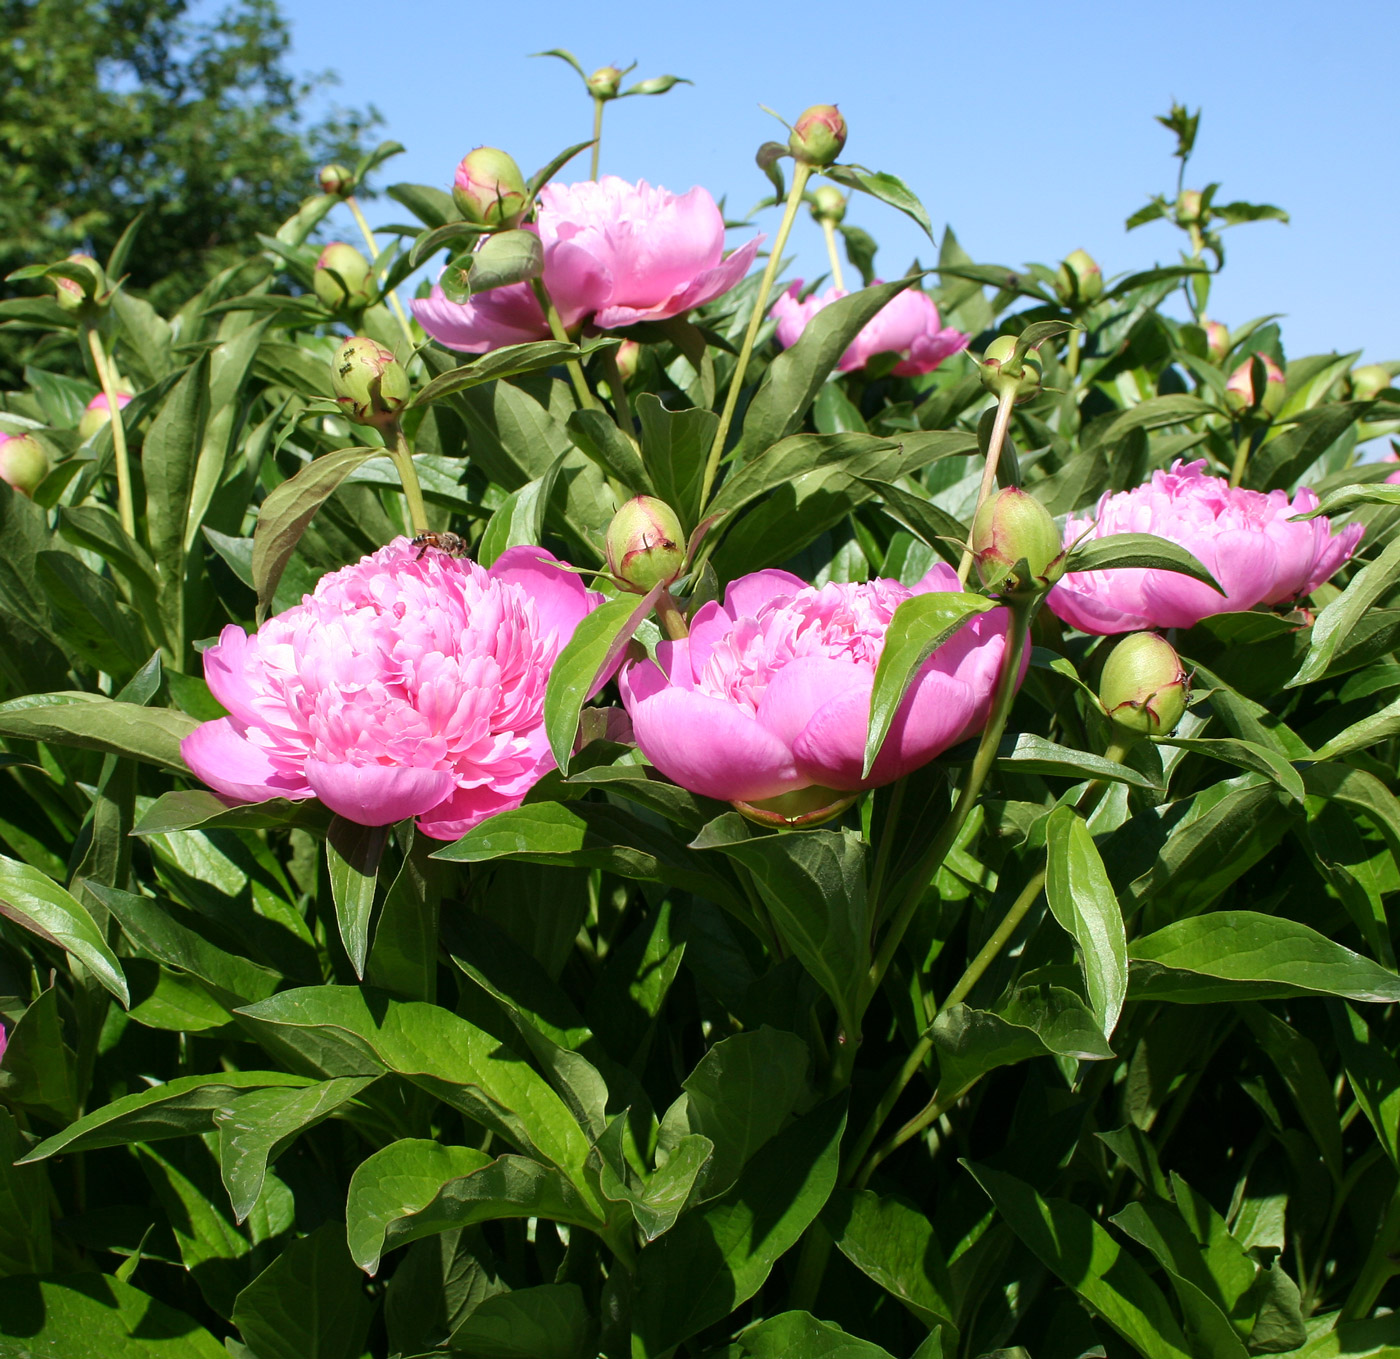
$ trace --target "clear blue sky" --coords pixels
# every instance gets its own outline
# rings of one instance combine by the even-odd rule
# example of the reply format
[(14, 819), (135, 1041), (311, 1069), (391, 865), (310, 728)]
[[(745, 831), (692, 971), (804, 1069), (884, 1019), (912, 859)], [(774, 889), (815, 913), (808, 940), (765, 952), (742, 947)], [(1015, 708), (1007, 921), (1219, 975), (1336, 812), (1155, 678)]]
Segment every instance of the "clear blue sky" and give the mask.
[[(1124, 217), (1176, 181), (1171, 136), (1152, 120), (1175, 100), (1205, 109), (1187, 186), (1221, 181), (1223, 198), (1273, 202), (1289, 210), (1293, 224), (1257, 223), (1227, 230), (1228, 265), (1212, 296), (1211, 314), (1233, 326), (1265, 312), (1285, 312), (1283, 338), (1288, 355), (1364, 348), (1367, 361), (1400, 357), (1399, 189), (1394, 172), (1400, 102), (1392, 56), (1400, 47), (1400, 4), (1320, 5), (1307, 0), (1156, 4), (1002, 4), (725, 0), (680, 4), (590, 4), (577, 0), (397, 0), (282, 0), (294, 32), (294, 68), (337, 70), (343, 83), (329, 96), (345, 104), (375, 104), (407, 152), (380, 170), (379, 185), (405, 179), (448, 187), (457, 159), (479, 143), (502, 146), (529, 171), (590, 131), (590, 107), (577, 76), (560, 61), (527, 57), (549, 46), (573, 49), (586, 68), (637, 61), (633, 79), (671, 72), (695, 81), (662, 97), (621, 100), (607, 110), (601, 169), (681, 191), (702, 183), (740, 216), (767, 191), (752, 153), (783, 130), (758, 107), (766, 103), (791, 119), (812, 102), (837, 102), (852, 128), (845, 158), (900, 175), (922, 197), (938, 232), (950, 223), (975, 260), (1015, 266), (1087, 247), (1108, 274), (1175, 260), (1180, 233), (1161, 223), (1124, 233)], [(917, 253), (926, 264), (936, 253), (915, 225), (872, 199), (857, 199), (848, 218), (881, 241), (881, 273), (896, 277)], [(805, 221), (794, 239), (799, 271), (810, 277), (826, 270), (819, 232)], [(404, 211), (382, 197), (368, 211), (372, 221), (402, 220)], [(759, 221), (771, 236), (778, 214), (769, 211)]]

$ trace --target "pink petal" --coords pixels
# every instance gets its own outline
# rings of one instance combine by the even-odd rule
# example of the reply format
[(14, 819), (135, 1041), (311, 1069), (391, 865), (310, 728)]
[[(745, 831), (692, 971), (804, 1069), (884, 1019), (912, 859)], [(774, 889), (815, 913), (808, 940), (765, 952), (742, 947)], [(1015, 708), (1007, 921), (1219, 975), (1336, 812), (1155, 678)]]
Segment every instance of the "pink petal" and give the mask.
[(507, 796), (486, 785), (477, 787), (454, 790), (451, 796), (418, 818), (417, 827), (425, 835), (438, 840), (457, 840), (490, 816), (520, 806), (524, 798), (523, 792)]
[(594, 606), (581, 576), (564, 568), (552, 554), (540, 547), (525, 545), (506, 549), (488, 570), (489, 577), (521, 586), (534, 602), (544, 633), (556, 632), (558, 646), (562, 647), (572, 635), (579, 622)]
[(205, 678), (212, 694), (235, 718), (248, 725), (260, 725), (265, 716), (256, 703), (262, 695), (251, 683), (248, 673), (248, 654), (252, 640), (239, 626), (229, 624), (222, 629), (217, 643), (205, 651), (202, 658)]
[(1326, 547), (1320, 552), (1313, 570), (1302, 593), (1309, 594), (1326, 581), (1352, 556), (1364, 533), (1364, 526), (1360, 524), (1349, 524), (1330, 539)]
[(608, 304), (614, 290), (614, 277), (606, 261), (600, 259), (586, 246), (563, 237), (557, 244), (546, 250), (544, 282), (565, 326), (570, 328)]
[(304, 800), (313, 796), (313, 791), (305, 781), (286, 774), (273, 765), (264, 750), (246, 739), (233, 719), (224, 718), (202, 724), (181, 741), (181, 754), (193, 773), (216, 792), (243, 802), (275, 799)]
[(683, 289), (669, 298), (648, 307), (632, 307), (624, 305), (613, 305), (598, 312), (594, 319), (601, 328), (615, 328), (647, 320), (663, 320), (702, 305), (732, 289), (747, 273), (764, 238), (760, 236), (743, 245), (715, 266), (700, 273)]
[(412, 305), (414, 315), (428, 335), (446, 347), (460, 352), (481, 353), (519, 343), (550, 338), (549, 327), (532, 289), (527, 283), (509, 285), (480, 294), (461, 304), (448, 301), (440, 286), (435, 285), (429, 298), (413, 300)]
[(389, 825), (408, 817), (421, 815), (440, 804), (454, 790), (455, 782), (450, 771), (394, 765), (355, 765), (308, 758), (305, 765), (308, 783), (315, 794), (330, 810), (358, 824), (369, 826)]
[[(1076, 573), (1064, 577), (1047, 595), (1046, 604), (1054, 614), (1079, 631), (1092, 635), (1108, 635), (1154, 627), (1154, 622), (1141, 609), (1133, 610), (1127, 601), (1140, 602), (1135, 596), (1136, 592), (1125, 590), (1112, 598), (1082, 583)], [(1131, 572), (1123, 571), (1115, 574), (1126, 575)], [(1086, 577), (1093, 573), (1082, 573)]]
[(775, 599), (792, 595), (805, 588), (807, 583), (791, 573), (777, 569), (765, 569), (739, 578), (731, 582), (726, 589), (724, 600), (724, 611), (734, 620), (746, 617), (756, 617), (761, 607)]
[(786, 746), (792, 747), (805, 730), (818, 710), (849, 689), (863, 689), (868, 712), (872, 673), (847, 661), (825, 656), (807, 656), (792, 660), (772, 675), (758, 707), (757, 720)]

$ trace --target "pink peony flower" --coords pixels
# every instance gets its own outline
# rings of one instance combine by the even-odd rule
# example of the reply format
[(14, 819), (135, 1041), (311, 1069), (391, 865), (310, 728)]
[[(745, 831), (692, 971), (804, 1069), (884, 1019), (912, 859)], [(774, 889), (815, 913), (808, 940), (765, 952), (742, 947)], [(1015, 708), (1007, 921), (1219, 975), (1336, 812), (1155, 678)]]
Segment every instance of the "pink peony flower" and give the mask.
[(1282, 489), (1265, 493), (1229, 486), (1225, 480), (1204, 473), (1204, 460), (1184, 465), (1178, 460), (1168, 472), (1156, 471), (1148, 484), (1100, 498), (1095, 519), (1068, 517), (1064, 540), (1068, 546), (1088, 529), (1095, 538), (1121, 533), (1150, 533), (1180, 544), (1198, 558), (1226, 591), (1224, 596), (1183, 574), (1150, 568), (1069, 573), (1056, 585), (1046, 601), (1055, 614), (1083, 632), (1103, 635), (1149, 628), (1187, 627), (1216, 614), (1292, 602), (1317, 588), (1351, 557), (1364, 531), (1360, 524), (1350, 524), (1334, 535), (1327, 517), (1290, 523), (1291, 516), (1314, 510), (1320, 501), (1311, 489), (1300, 488), (1291, 501)]
[(648, 660), (626, 664), (618, 680), (640, 749), (663, 774), (694, 793), (749, 804), (809, 788), (854, 792), (894, 781), (980, 729), (988, 717), (1005, 647), (1008, 616), (1003, 608), (973, 618), (934, 654), (907, 695), (869, 778), (861, 778), (873, 680), (891, 617), (900, 603), (916, 594), (960, 589), (954, 571), (939, 563), (911, 589), (891, 580), (813, 587), (782, 570), (763, 570), (730, 583), (722, 606), (714, 601), (698, 610), (688, 639), (658, 644), (659, 665)]
[(252, 637), (231, 624), (204, 654), (205, 679), (230, 716), (203, 724), (181, 743), (189, 768), (216, 792), (241, 801), (318, 798), (335, 813), (363, 825), (386, 825), (412, 815), (425, 835), (454, 839), (495, 812), (515, 807), (540, 777), (555, 766), (542, 724), (544, 693), (549, 670), (581, 619), (602, 600), (544, 550), (528, 546), (509, 549), (488, 570), (430, 549), (421, 554), (403, 537), (359, 562), (322, 578), (301, 604), (271, 619)]
[[(902, 358), (892, 371), (898, 376), (912, 376), (932, 372), (947, 358), (966, 348), (971, 337), (954, 329), (942, 327), (937, 307), (927, 293), (908, 287), (892, 299), (857, 335), (836, 366), (842, 372), (860, 368), (880, 353), (898, 353)], [(808, 323), (829, 304), (850, 294), (836, 287), (799, 301), (802, 280), (796, 280), (774, 304), (769, 314), (777, 319), (777, 340), (784, 349), (794, 345)]]
[[(587, 321), (604, 330), (668, 318), (710, 301), (735, 286), (751, 266), (762, 237), (756, 237), (725, 258), (723, 217), (710, 194), (699, 186), (680, 196), (641, 181), (633, 185), (613, 175), (599, 181), (547, 185), (540, 193), (537, 221), (528, 227), (541, 237), (545, 258), (543, 281), (567, 329)], [(414, 313), (429, 335), (449, 348), (473, 354), (551, 334), (531, 285), (522, 282), (486, 292), (461, 304), (450, 302), (436, 284), (430, 297), (413, 302)]]

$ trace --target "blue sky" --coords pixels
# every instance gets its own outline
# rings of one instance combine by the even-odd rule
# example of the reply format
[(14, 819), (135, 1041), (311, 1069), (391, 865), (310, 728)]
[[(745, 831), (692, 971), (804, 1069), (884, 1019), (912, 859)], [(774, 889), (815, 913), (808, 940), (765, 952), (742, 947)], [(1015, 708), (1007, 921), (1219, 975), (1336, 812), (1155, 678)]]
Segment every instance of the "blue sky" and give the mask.
[[(900, 175), (922, 197), (938, 232), (950, 223), (975, 260), (1017, 266), (1032, 258), (1050, 263), (1082, 245), (1112, 274), (1175, 259), (1180, 234), (1160, 222), (1125, 234), (1124, 217), (1176, 181), (1171, 136), (1152, 120), (1174, 100), (1205, 110), (1187, 186), (1221, 181), (1223, 198), (1273, 202), (1290, 211), (1292, 224), (1251, 224), (1227, 231), (1227, 267), (1212, 296), (1211, 315), (1233, 326), (1266, 312), (1281, 312), (1288, 355), (1364, 349), (1366, 361), (1400, 358), (1400, 261), (1396, 257), (1400, 196), (1393, 170), (1400, 98), (1389, 60), (1400, 42), (1400, 4), (1235, 3), (995, 5), (736, 0), (646, 6), (447, 0), (282, 0), (294, 34), (293, 67), (339, 72), (338, 102), (376, 105), (386, 119), (383, 134), (407, 147), (378, 177), (448, 186), (458, 158), (479, 143), (507, 148), (528, 172), (590, 131), (591, 107), (575, 74), (560, 61), (527, 57), (549, 46), (573, 49), (586, 68), (637, 61), (633, 79), (671, 72), (695, 81), (662, 97), (621, 100), (607, 108), (601, 170), (682, 190), (702, 183), (740, 216), (767, 191), (752, 153), (783, 130), (758, 107), (766, 103), (791, 119), (812, 102), (837, 102), (852, 129), (844, 158)], [(936, 252), (915, 225), (872, 199), (859, 199), (847, 217), (882, 243), (877, 267), (889, 278)], [(798, 273), (825, 272), (820, 234), (806, 221), (794, 236)], [(402, 209), (382, 198), (369, 208), (371, 222), (403, 219)], [(758, 222), (771, 236), (778, 216), (770, 210)]]

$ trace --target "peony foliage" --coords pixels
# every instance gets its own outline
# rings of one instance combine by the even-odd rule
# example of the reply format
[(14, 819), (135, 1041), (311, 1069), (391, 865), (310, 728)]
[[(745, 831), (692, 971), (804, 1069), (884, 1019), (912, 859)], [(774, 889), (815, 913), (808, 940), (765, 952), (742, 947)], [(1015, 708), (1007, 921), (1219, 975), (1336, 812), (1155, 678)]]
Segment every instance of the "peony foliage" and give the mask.
[[(130, 284), (140, 223), (107, 256), (28, 260), (0, 314), (85, 376), (31, 367), (0, 409), (0, 1353), (215, 1359), (820, 1359), (1369, 1357), (1400, 1352), (1400, 975), (1388, 912), (1400, 890), (1400, 500), (1383, 442), (1400, 431), (1399, 365), (1289, 353), (1271, 318), (1230, 327), (1209, 309), (1224, 227), (1283, 215), (1188, 188), (1133, 215), (1181, 227), (1181, 256), (1108, 278), (1085, 249), (1054, 265), (977, 263), (946, 229), (931, 267), (882, 283), (874, 265), (881, 220), (899, 210), (928, 227), (921, 186), (860, 164), (862, 128), (816, 104), (726, 185), (660, 187), (666, 165), (614, 166), (600, 141), (605, 103), (686, 83), (585, 66), (559, 49), (582, 78), (595, 133), (527, 176), (506, 148), (470, 148), (431, 185), (384, 182), (395, 146), (321, 172), (298, 211), (175, 309)], [(827, 260), (787, 257), (791, 221), (806, 206), (824, 228)], [(737, 227), (716, 204), (764, 173), (773, 192)], [(1185, 176), (1200, 115), (1168, 116)], [(355, 197), (381, 189), (373, 226)]]

